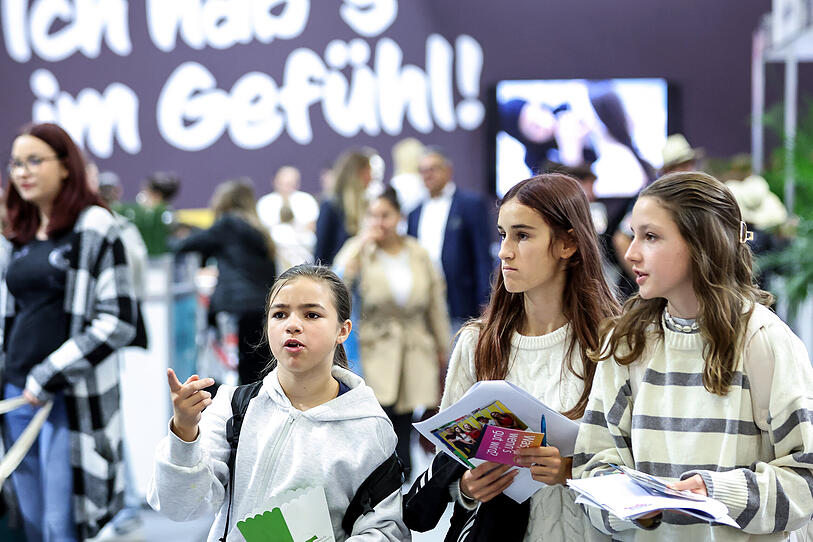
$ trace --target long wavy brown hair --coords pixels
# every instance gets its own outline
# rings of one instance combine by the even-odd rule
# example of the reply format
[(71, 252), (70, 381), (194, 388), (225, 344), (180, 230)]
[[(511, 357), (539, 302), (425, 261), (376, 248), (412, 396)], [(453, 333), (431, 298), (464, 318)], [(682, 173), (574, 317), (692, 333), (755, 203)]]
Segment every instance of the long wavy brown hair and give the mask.
[[(704, 387), (710, 392), (722, 396), (726, 395), (740, 355), (747, 322), (756, 303), (770, 305), (773, 296), (755, 286), (752, 271), (752, 254), (748, 245), (740, 241), (741, 212), (730, 190), (713, 176), (700, 172), (680, 172), (665, 175), (641, 192), (639, 198), (648, 197), (656, 199), (661, 206), (669, 212), (690, 251), (692, 283), (699, 305), (698, 321), (705, 344), (703, 352), (704, 364), (703, 377)], [(663, 298), (644, 299), (636, 293), (625, 303), (622, 314), (606, 322), (601, 331), (601, 343), (604, 347), (593, 355), (596, 361), (612, 358), (621, 365), (627, 365), (641, 357), (647, 345), (647, 336), (651, 332), (662, 339), (664, 332), (660, 317), (668, 301)]]
[[(501, 201), (500, 206), (513, 200), (536, 211), (552, 230), (553, 238), (548, 250), (553, 250), (553, 240), (568, 239), (575, 242), (578, 250), (568, 259), (562, 312), (571, 325), (571, 339), (567, 349), (565, 370), (569, 371), (584, 382), (584, 389), (576, 405), (564, 414), (574, 419), (583, 415), (592, 386), (596, 366), (587, 351), (597, 349), (600, 343), (598, 333), (600, 323), (606, 318), (618, 314), (619, 306), (603, 277), (600, 252), (587, 198), (576, 180), (563, 174), (548, 173), (525, 180), (512, 187)], [(524, 293), (510, 293), (505, 288), (502, 273), (498, 271), (493, 275), (491, 296), (481, 318), (471, 323), (481, 329), (475, 352), (475, 367), (478, 380), (504, 379), (510, 368), (511, 336), (524, 325)], [(572, 354), (577, 344), (580, 348), (580, 364), (574, 363)]]

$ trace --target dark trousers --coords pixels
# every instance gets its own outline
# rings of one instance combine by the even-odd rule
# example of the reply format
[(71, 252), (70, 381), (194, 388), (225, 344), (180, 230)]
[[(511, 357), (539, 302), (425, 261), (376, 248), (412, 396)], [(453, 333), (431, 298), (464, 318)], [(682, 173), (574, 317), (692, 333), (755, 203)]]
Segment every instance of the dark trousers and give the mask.
[(404, 467), (405, 474), (408, 481), (411, 468), (410, 447), (410, 440), (412, 428), (412, 413), (396, 414), (392, 406), (384, 407), (385, 412), (392, 422), (397, 438), (396, 452)]

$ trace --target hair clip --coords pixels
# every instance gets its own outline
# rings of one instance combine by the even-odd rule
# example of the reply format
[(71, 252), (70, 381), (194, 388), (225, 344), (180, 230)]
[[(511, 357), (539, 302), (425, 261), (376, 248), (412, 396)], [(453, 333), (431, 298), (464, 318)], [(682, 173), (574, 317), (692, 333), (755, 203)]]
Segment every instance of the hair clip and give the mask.
[(748, 241), (753, 241), (754, 237), (754, 232), (747, 229), (747, 225), (744, 221), (740, 221), (740, 226), (739, 239), (740, 243), (745, 243)]

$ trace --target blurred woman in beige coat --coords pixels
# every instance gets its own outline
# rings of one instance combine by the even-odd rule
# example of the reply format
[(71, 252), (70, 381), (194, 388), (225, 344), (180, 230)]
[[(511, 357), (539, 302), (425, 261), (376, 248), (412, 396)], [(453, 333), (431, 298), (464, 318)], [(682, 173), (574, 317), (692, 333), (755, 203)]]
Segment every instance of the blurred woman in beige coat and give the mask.
[(360, 234), (348, 240), (336, 256), (334, 267), (348, 285), (355, 288), (361, 301), (360, 341), (361, 363), (366, 383), (372, 387), (379, 401), (392, 420), (398, 439), (397, 451), (406, 468), (410, 467), (409, 444), (413, 411), (418, 407), (429, 408), (439, 404), (441, 369), (445, 367), (450, 344), (450, 331), (447, 310), (444, 278), (432, 263), (428, 254), (415, 239), (397, 233), (398, 222), (401, 218), (400, 206), (394, 189), (389, 187), (371, 203), (368, 210), (366, 227)]

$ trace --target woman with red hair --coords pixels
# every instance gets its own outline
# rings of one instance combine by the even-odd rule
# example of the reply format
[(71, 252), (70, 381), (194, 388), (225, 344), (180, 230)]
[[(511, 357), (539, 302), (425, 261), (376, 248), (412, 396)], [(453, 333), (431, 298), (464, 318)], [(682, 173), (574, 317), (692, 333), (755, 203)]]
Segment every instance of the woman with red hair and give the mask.
[(76, 541), (91, 538), (123, 505), (121, 426), (117, 360), (111, 354), (134, 339), (137, 308), (116, 221), (88, 186), (82, 153), (64, 130), (53, 124), (36, 124), (25, 127), (12, 143), (6, 206), (8, 218), (0, 253), (0, 359), (4, 397), (24, 396), (28, 405), (3, 416), (3, 440), (6, 447), (16, 441), (38, 409), (50, 401), (52, 408), (39, 436), (11, 478), (20, 505), (27, 541)]

